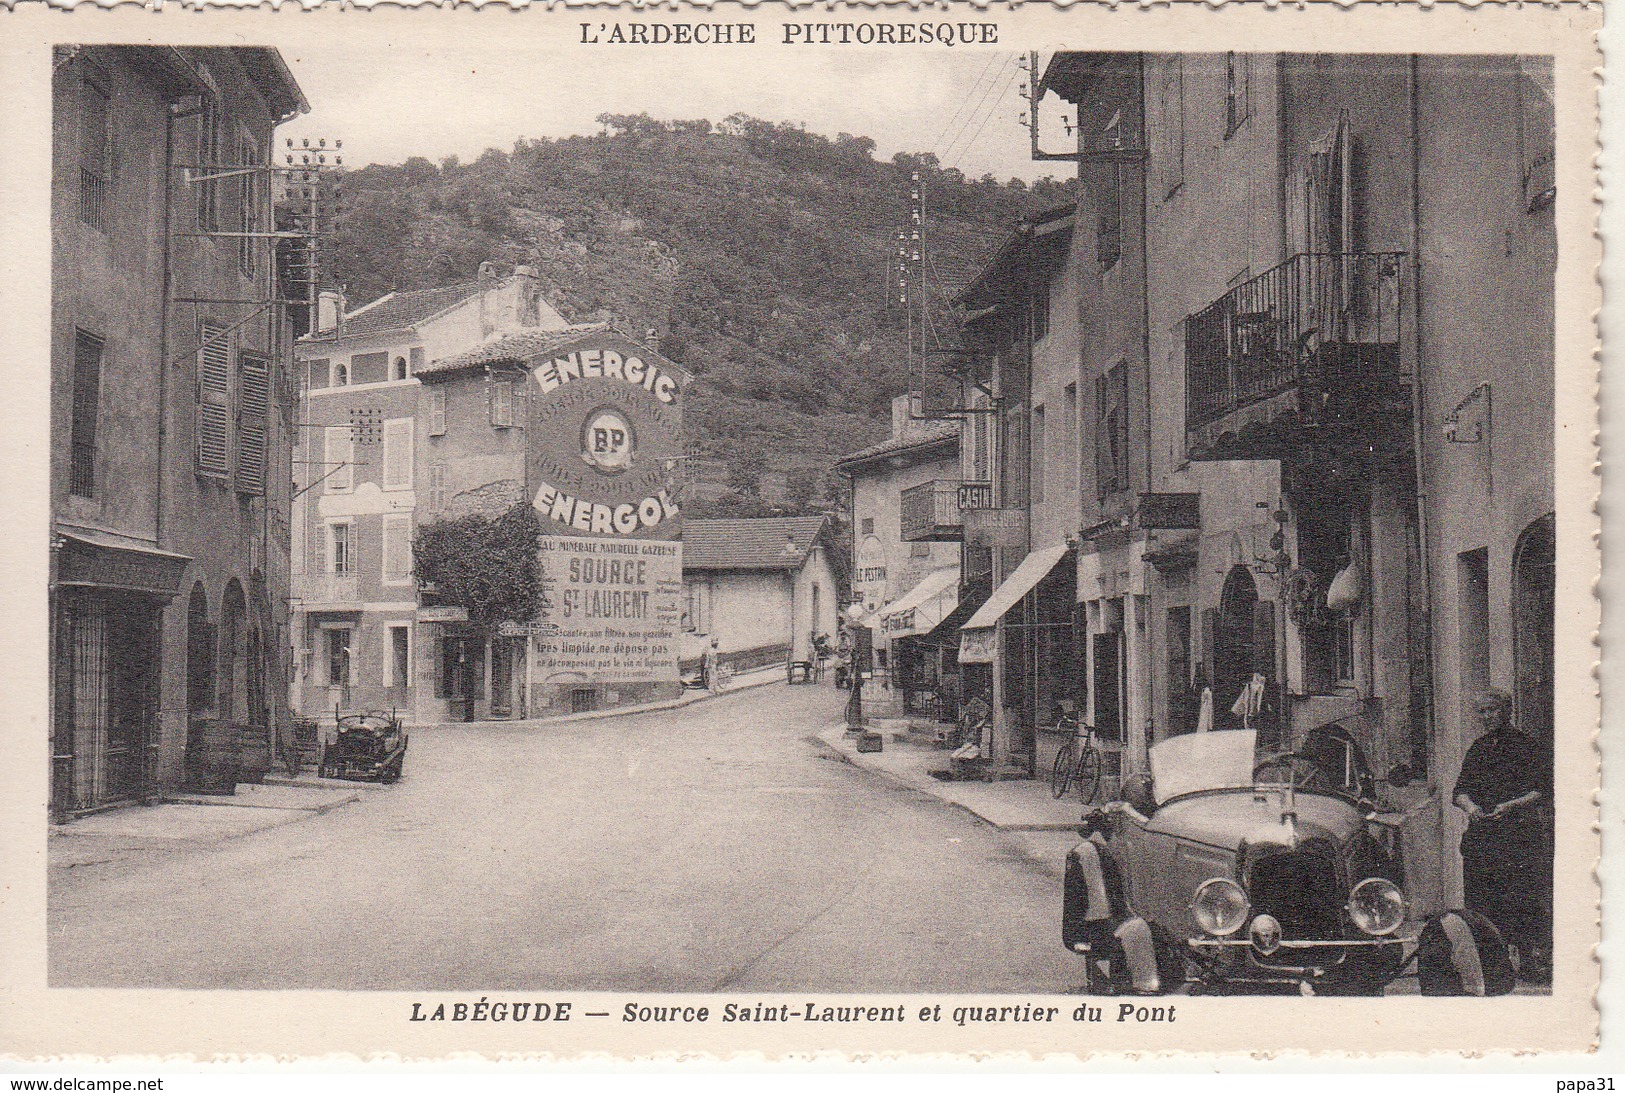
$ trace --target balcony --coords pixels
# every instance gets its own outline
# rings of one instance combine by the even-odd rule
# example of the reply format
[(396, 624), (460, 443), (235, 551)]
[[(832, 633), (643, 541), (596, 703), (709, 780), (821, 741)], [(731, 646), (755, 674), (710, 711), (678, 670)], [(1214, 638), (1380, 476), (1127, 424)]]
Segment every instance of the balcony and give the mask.
[(1185, 321), (1187, 455), (1192, 460), (1289, 458), (1307, 443), (1335, 448), (1403, 445), (1409, 428), (1410, 381), (1401, 364), (1406, 255), (1390, 253), (1301, 254), (1234, 289)]
[(958, 541), (962, 539), (961, 509), (991, 506), (991, 485), (987, 483), (962, 483), (956, 480), (935, 480), (903, 490), (900, 497), (901, 540), (908, 542), (937, 541)]
[(294, 599), (302, 602), (301, 606), (307, 611), (361, 611), (362, 599), (358, 578), (355, 574), (307, 573), (294, 575), (292, 592)]

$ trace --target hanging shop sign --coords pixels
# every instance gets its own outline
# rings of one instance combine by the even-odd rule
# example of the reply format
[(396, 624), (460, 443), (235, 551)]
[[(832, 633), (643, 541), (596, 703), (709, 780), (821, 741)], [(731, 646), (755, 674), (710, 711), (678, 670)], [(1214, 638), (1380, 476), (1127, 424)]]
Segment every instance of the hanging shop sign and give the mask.
[(536, 383), (528, 470), (537, 488), (533, 500), (548, 534), (626, 539), (678, 539), (677, 477), (680, 465), (683, 392), (689, 377), (681, 368), (618, 334), (605, 331), (569, 344), (566, 351), (529, 361), (531, 380)]
[(541, 608), (538, 620), (524, 629), (532, 638), (540, 678), (566, 677), (607, 683), (672, 682), (678, 680), (679, 639), (683, 593), (680, 542), (624, 540), (557, 535), (539, 539)]
[(1028, 536), (1027, 514), (1024, 509), (1008, 508), (962, 509), (961, 516), (965, 546), (983, 548), (1019, 548), (1026, 545)]
[(997, 632), (996, 628), (989, 627), (972, 630), (962, 630), (958, 660), (962, 664), (991, 664), (994, 660)]

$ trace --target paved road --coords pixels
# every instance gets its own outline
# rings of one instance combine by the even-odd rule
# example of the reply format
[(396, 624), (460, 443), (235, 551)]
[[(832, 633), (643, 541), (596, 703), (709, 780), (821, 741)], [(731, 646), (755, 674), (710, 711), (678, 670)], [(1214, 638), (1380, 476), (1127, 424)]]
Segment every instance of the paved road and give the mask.
[(811, 735), (838, 718), (845, 695), (830, 688), (774, 685), (660, 713), (530, 728), (449, 726), (415, 730), (403, 782), (327, 815), (210, 845), (53, 873), (49, 919), (52, 986), (800, 992), (1060, 992), (1077, 988), (1080, 968), (1059, 947), (1059, 865), (1067, 836), (1006, 834), (949, 805), (844, 762)]

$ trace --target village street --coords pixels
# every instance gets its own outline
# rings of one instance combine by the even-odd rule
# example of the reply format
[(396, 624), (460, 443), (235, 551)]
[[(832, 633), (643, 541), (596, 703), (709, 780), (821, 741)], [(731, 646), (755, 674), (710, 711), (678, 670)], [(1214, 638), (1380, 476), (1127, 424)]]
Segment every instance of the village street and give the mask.
[(1001, 832), (958, 808), (845, 762), (814, 736), (840, 717), (845, 691), (775, 684), (668, 711), (539, 726), (447, 726), (414, 730), (403, 781), (329, 813), (242, 837), (69, 869), (53, 864), (49, 933), (51, 985), (189, 988), (558, 989), (633, 991), (1062, 992), (1077, 988), (1081, 969), (1059, 946), (1060, 866), (1074, 834)]

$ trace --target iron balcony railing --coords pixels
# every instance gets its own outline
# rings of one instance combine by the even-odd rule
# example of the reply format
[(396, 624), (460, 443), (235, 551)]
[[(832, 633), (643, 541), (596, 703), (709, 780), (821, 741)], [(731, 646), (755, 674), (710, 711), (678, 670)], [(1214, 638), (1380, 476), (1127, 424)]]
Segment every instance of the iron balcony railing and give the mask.
[(1399, 253), (1302, 253), (1232, 290), (1186, 320), (1187, 429), (1201, 429), (1248, 405), (1294, 390), (1311, 397), (1301, 400), (1299, 409), (1311, 414), (1334, 404), (1352, 406), (1400, 381), (1399, 351), (1403, 315), (1405, 254)]
[(956, 480), (935, 480), (922, 483), (902, 491), (900, 498), (900, 531), (902, 540), (910, 542), (959, 540), (962, 534), (960, 511), (960, 498), (966, 485)]
[(354, 604), (359, 608), (362, 598), (359, 580), (355, 574), (305, 573), (293, 576), (293, 595), (308, 605)]

